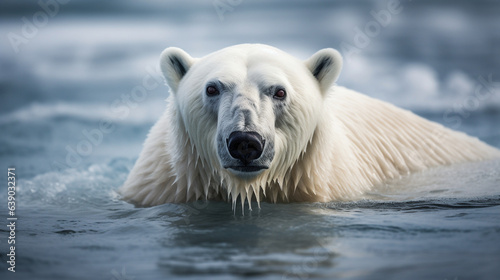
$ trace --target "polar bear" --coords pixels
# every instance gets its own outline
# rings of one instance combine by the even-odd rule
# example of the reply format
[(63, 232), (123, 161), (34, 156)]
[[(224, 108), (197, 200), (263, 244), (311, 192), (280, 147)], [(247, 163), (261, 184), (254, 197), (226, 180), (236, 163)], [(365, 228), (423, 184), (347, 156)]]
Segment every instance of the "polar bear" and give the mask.
[(120, 191), (124, 199), (140, 206), (151, 206), (160, 204), (219, 199), (232, 201), (234, 206), (239, 196), (243, 206), (246, 200), (277, 202), (324, 202), (350, 199), (387, 180), (435, 166), (500, 157), (500, 151), (464, 133), (453, 131), (405, 110), (334, 84), (342, 69), (342, 57), (335, 49), (321, 49), (304, 62), (274, 47), (258, 44), (242, 44), (223, 49), (201, 58), (194, 58), (179, 48), (167, 48), (160, 56), (160, 66), (171, 91), (165, 111), (159, 120), (152, 128), (145, 142), (143, 150)]

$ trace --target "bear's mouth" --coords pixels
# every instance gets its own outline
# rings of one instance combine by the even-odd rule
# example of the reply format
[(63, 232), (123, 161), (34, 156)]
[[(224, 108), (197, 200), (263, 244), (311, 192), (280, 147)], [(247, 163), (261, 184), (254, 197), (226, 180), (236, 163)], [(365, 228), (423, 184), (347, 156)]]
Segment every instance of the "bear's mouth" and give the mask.
[(230, 169), (240, 172), (249, 173), (256, 172), (260, 171), (264, 169), (268, 169), (270, 167), (266, 166), (226, 166), (223, 168)]

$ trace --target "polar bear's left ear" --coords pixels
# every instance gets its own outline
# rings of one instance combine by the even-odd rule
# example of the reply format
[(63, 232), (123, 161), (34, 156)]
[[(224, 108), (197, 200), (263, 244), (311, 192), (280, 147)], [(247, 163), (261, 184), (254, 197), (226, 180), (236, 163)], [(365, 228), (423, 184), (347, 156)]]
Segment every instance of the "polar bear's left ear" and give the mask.
[(162, 52), (160, 56), (160, 66), (168, 85), (171, 89), (173, 93), (177, 93), (178, 86), (181, 80), (188, 71), (194, 62), (194, 59), (188, 54), (180, 48), (173, 47), (169, 47)]
[(318, 81), (320, 88), (323, 93), (327, 92), (328, 90), (337, 79), (340, 73), (342, 66), (343, 62), (341, 54), (336, 50), (330, 48), (326, 48), (321, 50), (317, 52), (304, 62), (309, 70), (310, 70), (312, 74)]

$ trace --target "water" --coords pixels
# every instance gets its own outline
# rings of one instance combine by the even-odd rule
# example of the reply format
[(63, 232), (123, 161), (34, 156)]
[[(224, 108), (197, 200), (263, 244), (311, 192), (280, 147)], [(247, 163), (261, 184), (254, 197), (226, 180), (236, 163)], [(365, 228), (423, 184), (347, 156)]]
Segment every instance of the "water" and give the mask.
[(41, 174), (21, 183), (19, 196), (18, 277), (37, 275), (36, 279), (89, 279), (89, 277), (103, 279), (157, 279), (161, 277), (214, 278), (218, 279), (246, 276), (293, 279), (312, 278), (385, 279), (464, 279), (473, 278), (493, 279), (498, 273), (498, 261), (500, 257), (500, 161), (469, 164), (436, 169), (425, 174), (418, 174), (382, 187), (356, 202), (273, 204), (263, 203), (260, 210), (233, 212), (231, 205), (223, 202), (204, 202), (179, 205), (165, 205), (149, 208), (135, 208), (117, 199), (114, 191), (123, 181), (133, 161), (127, 160), (115, 160), (106, 165), (94, 165), (85, 170)]
[[(157, 71), (157, 59), (162, 49), (172, 45), (182, 47), (196, 57), (232, 44), (250, 42), (271, 44), (304, 59), (322, 47), (341, 48), (342, 41), (353, 45), (354, 27), (362, 28), (373, 19), (370, 12), (387, 9), (387, 2), (312, 1), (306, 2), (244, 1), (219, 18), (211, 2), (200, 1), (193, 7), (171, 1), (152, 1), (140, 4), (134, 1), (76, 1), (60, 6), (60, 11), (15, 53), (7, 37), (10, 31), (20, 35), (24, 16), (30, 20), (40, 8), (35, 1), (3, 1), (0, 5), (0, 40), (0, 132), (0, 182), (6, 182), (7, 167), (15, 166), (18, 184), (17, 201), (16, 274), (7, 271), (7, 229), (0, 228), (0, 279), (160, 279), (191, 278), (233, 279), (246, 276), (261, 279), (497, 279), (500, 271), (500, 160), (443, 167), (412, 175), (376, 188), (353, 201), (321, 203), (271, 204), (252, 205), (253, 211), (232, 210), (230, 203), (206, 202), (138, 208), (119, 200), (116, 190), (122, 184), (136, 159), (149, 129), (162, 112), (167, 91)], [(389, 101), (449, 127), (469, 133), (500, 148), (500, 97), (498, 84), (493, 83), (490, 95), (473, 95), (483, 79), (497, 81), (500, 62), (499, 3), (489, 1), (417, 2), (401, 1), (401, 10), (367, 45), (348, 58), (339, 83), (372, 96)], [(128, 103), (124, 101), (146, 78), (154, 84), (143, 99)], [(76, 152), (87, 140), (86, 134), (101, 130), (101, 137), (80, 154)], [(103, 131), (99, 124), (105, 118), (113, 124), (112, 131)], [(7, 206), (7, 194), (5, 189), (0, 194), (0, 204)], [(2, 205), (1, 215), (5, 218), (8, 212)]]

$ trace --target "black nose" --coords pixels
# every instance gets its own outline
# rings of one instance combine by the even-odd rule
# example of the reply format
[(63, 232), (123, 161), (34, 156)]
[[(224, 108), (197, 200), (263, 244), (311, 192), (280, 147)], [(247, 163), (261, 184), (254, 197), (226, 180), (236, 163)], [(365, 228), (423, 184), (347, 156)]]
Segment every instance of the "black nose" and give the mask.
[(258, 159), (261, 155), (264, 148), (265, 142), (259, 134), (255, 132), (238, 132), (232, 132), (227, 140), (227, 146), (230, 154), (233, 158), (241, 160), (244, 164), (248, 164), (253, 160)]

